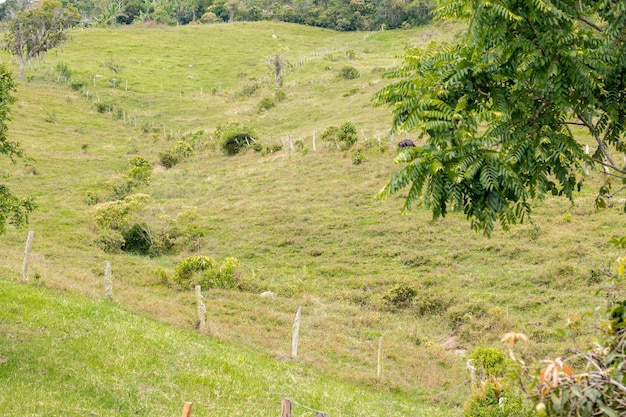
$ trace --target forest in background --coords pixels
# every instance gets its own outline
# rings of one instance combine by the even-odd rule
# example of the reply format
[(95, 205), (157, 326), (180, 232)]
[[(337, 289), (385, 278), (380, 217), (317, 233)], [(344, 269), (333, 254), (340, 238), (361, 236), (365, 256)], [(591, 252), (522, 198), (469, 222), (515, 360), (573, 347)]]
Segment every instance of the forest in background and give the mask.
[[(427, 23), (431, 18), (432, 2), (427, 0), (295, 0), (107, 0), (62, 0), (64, 7), (73, 6), (80, 12), (82, 24), (89, 26), (110, 26), (149, 23), (172, 25), (184, 25), (194, 23), (219, 23), (223, 22), (272, 20), (306, 25), (344, 31), (392, 29), (402, 27), (406, 28)], [(0, 5), (0, 20), (8, 20), (17, 13), (27, 9), (35, 3), (30, 0), (8, 0)]]

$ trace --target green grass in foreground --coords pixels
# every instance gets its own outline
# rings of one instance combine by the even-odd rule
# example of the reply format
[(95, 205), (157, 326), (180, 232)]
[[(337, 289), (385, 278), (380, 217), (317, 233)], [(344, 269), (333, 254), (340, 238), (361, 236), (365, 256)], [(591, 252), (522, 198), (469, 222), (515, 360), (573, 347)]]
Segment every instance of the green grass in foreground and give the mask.
[[(373, 388), (347, 384), (328, 378), (297, 362), (279, 362), (256, 354), (244, 348), (225, 344), (196, 332), (169, 326), (134, 315), (107, 301), (89, 299), (72, 294), (55, 292), (41, 287), (16, 284), (0, 278), (0, 416), (174, 416), (181, 412), (184, 401), (194, 402), (193, 416), (225, 415), (232, 416), (275, 416), (279, 414), (281, 399), (286, 397), (311, 408), (325, 411), (334, 416), (452, 416), (453, 412), (421, 403), (413, 397), (380, 392)], [(294, 406), (294, 416), (312, 415), (309, 409)]]

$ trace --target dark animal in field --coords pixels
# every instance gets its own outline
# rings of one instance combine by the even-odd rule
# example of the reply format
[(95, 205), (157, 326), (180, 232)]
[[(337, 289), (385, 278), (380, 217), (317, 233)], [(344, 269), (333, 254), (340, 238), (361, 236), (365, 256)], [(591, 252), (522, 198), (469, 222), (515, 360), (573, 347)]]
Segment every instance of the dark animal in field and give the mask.
[(398, 147), (401, 148), (411, 147), (415, 147), (415, 144), (410, 139), (406, 139), (399, 142)]

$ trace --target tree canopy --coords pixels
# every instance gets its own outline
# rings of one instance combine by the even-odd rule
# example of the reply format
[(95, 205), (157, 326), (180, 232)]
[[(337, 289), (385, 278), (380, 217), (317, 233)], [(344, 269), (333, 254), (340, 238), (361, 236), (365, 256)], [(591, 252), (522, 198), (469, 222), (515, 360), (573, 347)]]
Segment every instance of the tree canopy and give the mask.
[[(193, 22), (221, 22), (274, 20), (316, 26), (344, 31), (361, 30), (378, 30), (382, 27), (395, 28), (426, 23), (430, 20), (431, 0), (240, 0), (75, 0), (69, 1), (63, 0), (63, 4), (72, 4), (79, 10), (83, 20), (92, 24), (105, 26), (109, 25), (151, 22), (172, 25), (183, 25)], [(0, 5), (0, 20), (20, 11), (25, 0), (8, 0)]]
[(41, 6), (16, 13), (8, 22), (3, 41), (3, 48), (17, 57), (20, 63), (19, 78), (23, 77), (26, 64), (32, 59), (49, 50), (58, 46), (68, 39), (67, 29), (78, 23), (80, 15), (75, 7), (71, 6), (64, 7), (59, 0), (44, 0)]
[[(584, 180), (583, 163), (594, 163), (607, 173), (607, 181), (596, 202), (600, 207), (612, 197), (611, 184), (626, 182), (626, 167), (621, 156), (626, 150), (626, 0), (442, 0), (435, 11), (436, 19), (461, 19), (467, 22), (467, 29), (458, 43), (408, 51), (402, 67), (385, 75), (394, 81), (374, 95), (375, 104), (391, 106), (393, 130), (418, 130), (423, 140), (422, 146), (402, 149), (395, 160), (405, 166), (397, 171), (378, 196), (385, 198), (408, 187), (404, 210), (419, 202), (430, 208), (436, 219), (452, 210), (463, 211), (473, 227), (489, 235), (498, 222), (506, 229), (512, 224), (523, 221), (530, 213), (530, 202), (549, 193), (571, 199)], [(585, 152), (585, 141), (595, 149), (589, 156)]]
[[(16, 159), (25, 157), (23, 151), (17, 142), (11, 141), (7, 138), (7, 122), (10, 116), (10, 106), (16, 101), (12, 94), (15, 89), (15, 84), (10, 74), (4, 65), (0, 63), (0, 154), (7, 156), (13, 163)], [(9, 189), (4, 185), (0, 183), (0, 234), (5, 232), (7, 223), (19, 226), (27, 222), (29, 213), (34, 209), (34, 203), (29, 199), (21, 199), (11, 193)]]

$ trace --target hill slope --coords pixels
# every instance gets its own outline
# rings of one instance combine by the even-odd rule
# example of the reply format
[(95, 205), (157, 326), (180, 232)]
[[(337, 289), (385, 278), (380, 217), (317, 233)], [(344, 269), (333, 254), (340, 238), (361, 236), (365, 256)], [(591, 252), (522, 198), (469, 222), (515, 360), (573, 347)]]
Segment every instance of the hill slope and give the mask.
[[(602, 270), (613, 255), (606, 241), (623, 232), (624, 214), (613, 211), (593, 211), (594, 188), (601, 178), (594, 174), (574, 205), (553, 198), (535, 205), (535, 224), (517, 226), (511, 233), (495, 233), (491, 240), (472, 233), (463, 219), (455, 214), (434, 224), (421, 208), (401, 218), (401, 198), (382, 203), (372, 198), (393, 172), (393, 149), (386, 134), (389, 122), (385, 109), (372, 109), (368, 97), (383, 84), (379, 69), (392, 66), (402, 48), (444, 36), (438, 27), (371, 34), (334, 32), (267, 23), (176, 28), (132, 28), (75, 32), (72, 43), (29, 70), (29, 80), (21, 83), (9, 132), (35, 160), (6, 171), (11, 176), (3, 181), (21, 195), (33, 195), (40, 206), (29, 225), (36, 233), (30, 273), (47, 286), (102, 298), (104, 261), (112, 260), (115, 298), (125, 309), (182, 327), (196, 326), (194, 292), (176, 287), (169, 278), (179, 260), (195, 252), (221, 261), (231, 256), (240, 259), (240, 290), (204, 289), (211, 334), (281, 360), (289, 355), (292, 319), (298, 306), (304, 307), (299, 360), (336, 377), (375, 385), (376, 353), (379, 336), (385, 339), (385, 377), (378, 387), (434, 396), (466, 380), (465, 360), (455, 354), (482, 344), (497, 344), (503, 331), (523, 331), (533, 339), (528, 350), (541, 357), (570, 347), (554, 330), (603, 303), (594, 291), (602, 288)], [(142, 220), (158, 226), (175, 223), (183, 213), (205, 234), (181, 252), (152, 257), (103, 252), (98, 246), (94, 201), (105, 201), (114, 181), (127, 167), (128, 158), (141, 155), (154, 165), (149, 184), (134, 191), (150, 194), (152, 201)], [(252, 151), (229, 158), (217, 150), (212, 135), (218, 124), (236, 120), (254, 125), (263, 144), (283, 142), (283, 150), (265, 155)], [(261, 99), (275, 94), (266, 59), (280, 49), (275, 40), (283, 41), (294, 68), (286, 75), (285, 100), (266, 113), (255, 108)], [(17, 279), (20, 275), (26, 231), (10, 231), (0, 242), (2, 274)], [(343, 152), (326, 147), (320, 138), (322, 129), (348, 120), (354, 121), (361, 135), (355, 149)], [(168, 170), (158, 165), (159, 154), (175, 145), (186, 133), (199, 132), (201, 146), (179, 164)], [(362, 76), (354, 80), (338, 80), (337, 73), (345, 64), (356, 67)], [(582, 338), (592, 334), (593, 320), (581, 325)], [(61, 83), (65, 65), (71, 74), (70, 85)], [(258, 294), (271, 289), (277, 296), (263, 300)], [(456, 402), (464, 396), (458, 392), (442, 400)], [(355, 150), (361, 150), (364, 162), (354, 164)], [(291, 151), (288, 139), (304, 141)], [(446, 26), (446, 38), (455, 32)]]
[[(274, 416), (280, 413), (281, 399), (289, 397), (306, 407), (326, 410), (337, 416), (352, 416), (451, 415), (406, 396), (374, 392), (320, 375), (308, 367), (295, 362), (277, 362), (244, 348), (231, 346), (188, 330), (179, 329), (136, 316), (111, 303), (14, 283), (0, 279), (0, 376), (0, 414), (42, 416), (58, 415), (73, 416), (95, 415), (102, 416), (178, 416), (184, 401), (194, 402), (193, 416), (226, 415)], [(309, 410), (294, 405), (294, 415), (304, 415)]]

